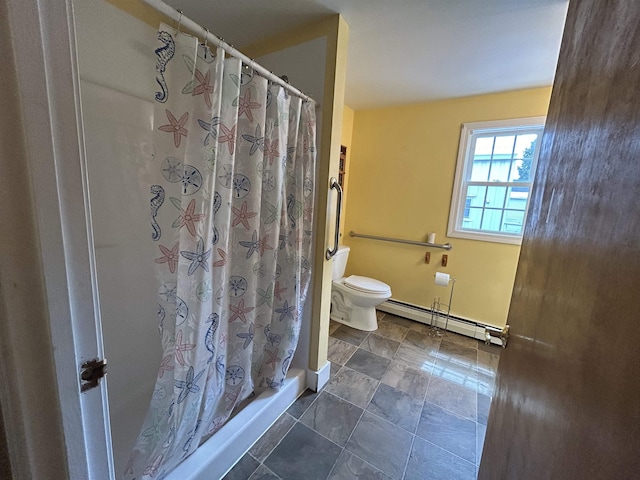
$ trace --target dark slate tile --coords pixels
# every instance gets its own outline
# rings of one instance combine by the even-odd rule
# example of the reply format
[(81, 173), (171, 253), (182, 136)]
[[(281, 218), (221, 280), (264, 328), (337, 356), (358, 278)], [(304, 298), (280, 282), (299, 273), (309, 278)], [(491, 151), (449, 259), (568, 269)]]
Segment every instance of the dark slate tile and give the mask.
[(345, 366), (364, 374), (377, 380), (380, 380), (384, 375), (391, 361), (388, 359), (375, 354), (361, 348), (359, 348), (351, 357)]
[(425, 400), (433, 403), (458, 415), (469, 419), (475, 421), (477, 417), (477, 400), (475, 391), (456, 384), (436, 376), (432, 376), (426, 395)]
[(384, 384), (380, 384), (366, 410), (387, 420), (393, 424), (414, 433), (420, 417), (423, 402), (410, 396), (408, 394)]
[(315, 480), (326, 479), (341, 452), (341, 448), (304, 425), (297, 422), (263, 464), (283, 480), (297, 480), (304, 479)]
[(444, 339), (451, 342), (455, 343), (467, 348), (471, 348), (477, 350), (480, 342), (476, 339), (469, 336), (456, 333), (452, 332), (446, 332)]
[(331, 379), (339, 372), (342, 367), (342, 365), (332, 362), (331, 361), (330, 372), (330, 379)]
[(364, 409), (365, 409), (373, 396), (379, 383), (378, 381), (370, 377), (355, 371), (345, 366), (331, 379), (325, 388), (325, 390), (346, 400)]
[(446, 356), (444, 357), (455, 359), (464, 364), (470, 366), (475, 369), (477, 364), (477, 357), (478, 353), (477, 348), (462, 345), (462, 344), (452, 340), (450, 336), (453, 334), (448, 334), (449, 336), (443, 338), (438, 352), (438, 356)]
[(418, 331), (414, 330), (410, 330), (407, 334), (403, 342), (403, 346), (407, 344), (419, 349), (433, 351), (438, 351), (440, 344), (442, 341), (442, 337), (435, 336), (428, 333), (422, 333)]
[(247, 453), (243, 456), (233, 468), (223, 477), (223, 480), (245, 480), (249, 478), (252, 474), (258, 467), (260, 465), (258, 461), (251, 456), (251, 455)]
[(495, 387), (495, 382), (500, 356), (495, 354), (486, 352), (478, 349), (477, 356), (478, 387), (477, 390), (478, 392), (488, 396), (493, 396)]
[(281, 480), (279, 477), (265, 466), (261, 465), (251, 476), (248, 480)]
[(337, 364), (344, 365), (355, 352), (358, 347), (352, 344), (338, 339), (333, 337), (329, 337), (328, 346), (328, 360)]
[(427, 334), (433, 334), (433, 330), (431, 326), (431, 325), (416, 321), (412, 323), (412, 324), (409, 328), (420, 333)]
[(398, 478), (402, 476), (410, 449), (413, 436), (408, 432), (366, 411), (353, 433), (346, 448), (353, 453), (393, 478)]
[(478, 392), (477, 397), (477, 421), (486, 427), (488, 418), (491, 402), (491, 397)]
[(476, 465), (480, 465), (482, 454), (484, 442), (486, 434), (487, 427), (481, 424), (477, 424), (476, 437)]
[(404, 341), (401, 344), (396, 353), (394, 359), (404, 363), (414, 368), (430, 373), (433, 369), (437, 358), (437, 354), (441, 340), (439, 337), (433, 336), (413, 330), (409, 330)]
[(480, 350), (478, 350), (477, 355), (477, 365), (478, 371), (486, 374), (495, 376), (497, 372), (500, 356)]
[(432, 375), (446, 380), (474, 391), (478, 391), (479, 387), (478, 377), (478, 373), (476, 369), (476, 365), (464, 360), (462, 361), (455, 357), (449, 357), (445, 355), (440, 355), (436, 361), (432, 371)]
[(386, 314), (384, 318), (384, 322), (390, 323), (401, 326), (401, 327), (410, 328), (415, 322), (412, 320), (401, 317), (396, 315), (390, 314)]
[(376, 310), (376, 317), (379, 322), (386, 314), (385, 312), (378, 310)]
[(476, 480), (476, 469), (474, 465), (439, 447), (416, 436), (412, 449), (405, 475), (404, 480)]
[(429, 374), (421, 370), (409, 366), (393, 359), (381, 381), (383, 383), (404, 392), (423, 402), (425, 396), (430, 378)]
[(362, 409), (348, 402), (325, 391), (321, 393), (317, 400), (316, 400), (299, 420), (305, 425), (341, 446), (344, 446), (363, 413)]
[(478, 350), (493, 354), (498, 356), (502, 353), (503, 347), (499, 345), (495, 345), (493, 344), (487, 345), (483, 342), (479, 342), (478, 345)]
[(332, 335), (342, 324), (338, 322), (331, 320), (329, 322), (329, 335)]
[(346, 325), (342, 325), (332, 334), (332, 338), (333, 337), (351, 344), (358, 347), (369, 333), (361, 330), (355, 329)]
[(295, 418), (300, 418), (305, 411), (318, 396), (320, 392), (315, 392), (307, 388), (289, 408), (286, 412), (287, 413)]
[(476, 422), (455, 415), (429, 402), (425, 402), (416, 434), (422, 438), (468, 461), (475, 465), (476, 459)]
[(285, 411), (274, 423), (250, 449), (249, 452), (254, 458), (262, 463), (273, 450), (295, 423), (295, 419)]
[(477, 384), (476, 391), (485, 395), (489, 396), (493, 396), (495, 392), (495, 383), (496, 379), (494, 375), (488, 375), (478, 371), (477, 376)]
[(392, 479), (382, 472), (358, 457), (345, 449), (341, 454), (336, 463), (333, 470), (327, 480), (390, 480)]
[(395, 324), (387, 322), (383, 319), (383, 320), (378, 322), (378, 328), (375, 332), (375, 334), (388, 338), (395, 341), (402, 342), (404, 339), (408, 331), (408, 328)]
[(375, 354), (389, 359), (393, 358), (400, 344), (399, 342), (374, 334), (369, 334), (359, 347), (362, 348)]

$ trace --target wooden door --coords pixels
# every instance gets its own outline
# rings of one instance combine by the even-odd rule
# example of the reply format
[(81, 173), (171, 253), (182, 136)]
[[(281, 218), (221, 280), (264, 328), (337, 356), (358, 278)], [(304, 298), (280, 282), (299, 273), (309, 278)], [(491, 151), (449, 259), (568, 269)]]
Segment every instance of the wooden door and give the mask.
[(621, 479), (640, 478), (640, 2), (629, 0), (574, 0), (570, 3), (530, 211), (527, 222), (509, 315), (512, 337), (502, 355), (479, 474), (479, 479)]

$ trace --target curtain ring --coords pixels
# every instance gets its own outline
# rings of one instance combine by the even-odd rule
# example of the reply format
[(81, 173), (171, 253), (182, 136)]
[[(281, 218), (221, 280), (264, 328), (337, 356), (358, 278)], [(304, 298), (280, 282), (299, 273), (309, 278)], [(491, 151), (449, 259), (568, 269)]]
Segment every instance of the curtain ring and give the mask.
[(209, 30), (208, 28), (205, 28), (205, 39), (204, 44), (205, 50), (208, 46), (208, 42)]
[(179, 34), (180, 32), (180, 27), (183, 14), (183, 11), (181, 10), (179, 10), (179, 16), (177, 25), (176, 34)]

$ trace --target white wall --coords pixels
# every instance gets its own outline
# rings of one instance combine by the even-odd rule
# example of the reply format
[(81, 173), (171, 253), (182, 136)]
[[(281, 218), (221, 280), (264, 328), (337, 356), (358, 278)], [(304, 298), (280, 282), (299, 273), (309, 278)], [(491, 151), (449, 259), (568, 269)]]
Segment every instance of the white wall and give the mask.
[(107, 383), (116, 475), (122, 474), (148, 408), (162, 354), (160, 339), (157, 334), (155, 278), (155, 269), (149, 259), (153, 258), (155, 247), (150, 238), (148, 186), (137, 180), (145, 162), (153, 152), (151, 141), (154, 107), (151, 94), (154, 90), (155, 66), (153, 53), (156, 30), (101, 0), (83, 0), (75, 3), (77, 40), (91, 207), (105, 353), (108, 363)]

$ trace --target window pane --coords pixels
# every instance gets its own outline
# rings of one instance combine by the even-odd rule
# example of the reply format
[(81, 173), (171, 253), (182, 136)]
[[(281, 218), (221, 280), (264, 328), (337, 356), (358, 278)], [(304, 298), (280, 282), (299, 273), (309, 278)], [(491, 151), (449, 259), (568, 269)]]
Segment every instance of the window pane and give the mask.
[(462, 222), (462, 228), (467, 229), (480, 229), (480, 225), (482, 216), (482, 208), (474, 208), (472, 207), (464, 210), (466, 214), (468, 211), (468, 217), (465, 217)]
[(494, 159), (491, 163), (490, 179), (488, 180), (495, 182), (505, 182), (509, 181), (509, 176), (511, 169), (511, 158), (499, 158), (500, 156), (494, 155)]
[(528, 154), (531, 158), (535, 149), (535, 143), (538, 137), (538, 134), (527, 134), (525, 135), (518, 135), (516, 140), (515, 147), (514, 157), (520, 159), (524, 158)]
[(509, 187), (507, 197), (505, 208), (517, 210), (525, 210), (527, 202), (529, 195), (530, 187), (526, 187)]
[(521, 234), (522, 232), (524, 220), (524, 211), (518, 210), (504, 210), (504, 217), (501, 231), (506, 233)]
[(520, 159), (515, 162), (515, 168), (512, 169), (511, 176), (512, 181), (531, 181), (530, 175), (531, 163), (535, 150), (535, 146), (537, 141), (538, 135), (534, 134), (530, 134), (526, 135), (519, 135), (516, 144), (516, 157)]
[(488, 189), (485, 204), (486, 207), (491, 208), (498, 208), (502, 209), (504, 207), (504, 203), (507, 187), (494, 187), (490, 186)]
[(481, 137), (476, 139), (476, 143), (475, 147), (474, 156), (490, 156), (492, 152), (493, 148), (494, 136), (490, 136), (488, 137)]
[(507, 136), (497, 136), (495, 139), (494, 151), (494, 155), (507, 155), (510, 159), (512, 154), (515, 140), (515, 136), (511, 135)]
[(515, 181), (519, 181), (520, 174), (520, 170), (521, 168), (522, 170), (524, 161), (521, 159), (517, 159), (512, 162), (511, 169), (509, 177), (509, 182)]
[(500, 231), (500, 226), (502, 215), (502, 210), (492, 209), (485, 209), (482, 221), (481, 230), (490, 231)]
[(467, 206), (479, 207), (483, 207), (485, 203), (485, 193), (487, 187), (483, 186), (469, 186), (467, 192), (466, 200), (468, 204)]
[(491, 160), (495, 136), (489, 136), (485, 137), (476, 138), (471, 175), (470, 179), (473, 181), (487, 181), (489, 177), (489, 173), (491, 165)]

